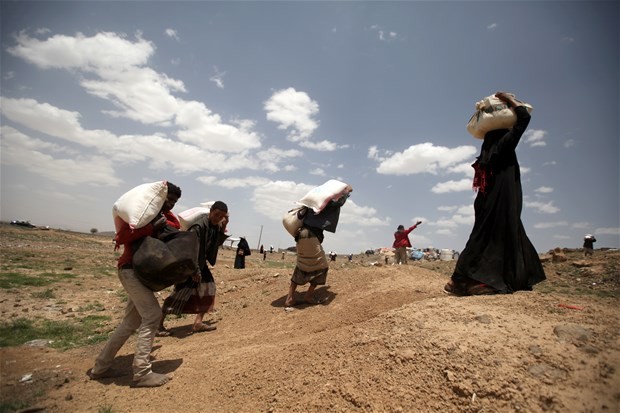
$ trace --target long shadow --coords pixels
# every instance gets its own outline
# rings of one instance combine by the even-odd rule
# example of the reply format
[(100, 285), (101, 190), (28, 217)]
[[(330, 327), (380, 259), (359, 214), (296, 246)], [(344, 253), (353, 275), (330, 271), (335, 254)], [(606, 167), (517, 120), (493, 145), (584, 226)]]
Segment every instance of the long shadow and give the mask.
[[(298, 309), (304, 309), (308, 307), (312, 307), (318, 305), (328, 305), (336, 298), (337, 294), (329, 290), (330, 286), (321, 286), (316, 288), (314, 292), (314, 296), (319, 302), (315, 304), (305, 303), (304, 298), (305, 291), (296, 291), (293, 297), (295, 304), (292, 306)], [(272, 307), (286, 307), (285, 303), (287, 296), (286, 294), (280, 298), (271, 302)]]
[[(183, 339), (193, 335), (200, 334), (208, 334), (213, 331), (193, 332), (192, 327), (193, 327), (192, 323), (185, 326), (180, 326), (168, 328), (171, 334), (169, 338)], [(216, 324), (210, 320), (206, 320), (202, 323), (209, 326), (216, 326)]]
[[(116, 357), (113, 363), (112, 368), (124, 374), (118, 377), (95, 380), (99, 383), (106, 385), (131, 386), (133, 379), (132, 365), (134, 356), (133, 354)], [(177, 370), (183, 362), (182, 358), (177, 359), (167, 360), (157, 360), (152, 363), (152, 368), (154, 372), (165, 374), (171, 373)], [(153, 346), (153, 351), (160, 347), (162, 346)]]

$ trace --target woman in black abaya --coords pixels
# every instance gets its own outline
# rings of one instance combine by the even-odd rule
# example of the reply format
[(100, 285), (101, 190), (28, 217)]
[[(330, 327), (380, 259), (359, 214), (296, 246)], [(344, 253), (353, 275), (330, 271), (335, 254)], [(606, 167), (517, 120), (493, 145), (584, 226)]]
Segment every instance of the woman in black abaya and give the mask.
[(451, 279), (444, 288), (447, 292), (457, 295), (473, 295), (503, 293), (510, 293), (520, 290), (531, 290), (533, 285), (546, 279), (538, 254), (526, 234), (520, 217), (522, 209), (522, 188), (520, 178), (520, 170), (515, 151), (518, 143), (529, 123), (530, 116), (526, 108), (511, 95), (499, 91), (495, 96), (512, 108), (518, 118), (512, 129), (503, 129), (490, 131), (485, 135), (480, 155), (473, 166), (475, 170), (474, 187), (478, 192), (474, 203), (475, 221), (473, 229), (464, 249), (460, 255)]

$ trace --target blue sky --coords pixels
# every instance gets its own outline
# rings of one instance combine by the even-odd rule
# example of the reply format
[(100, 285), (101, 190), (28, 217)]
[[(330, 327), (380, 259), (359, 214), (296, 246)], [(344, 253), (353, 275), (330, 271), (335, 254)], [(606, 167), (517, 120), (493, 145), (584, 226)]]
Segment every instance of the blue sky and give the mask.
[(112, 205), (120, 195), (138, 184), (167, 179), (183, 188), (175, 213), (218, 199), (227, 202), (231, 213), (230, 231), (233, 236), (245, 235), (253, 248), (261, 244), (284, 248), (295, 244), (280, 222), (283, 214), (310, 189), (334, 178), (352, 185), (353, 193), (343, 209), (337, 232), (326, 236), (324, 247), (342, 254), (391, 245), (396, 226), (424, 222), (410, 237), (415, 247), (463, 249), (473, 225), (472, 167), (481, 143), (465, 131), (476, 101), (499, 90), (510, 91), (533, 106), (532, 121), (517, 150), (522, 172), (524, 203), (522, 218), (528, 235), (540, 253), (557, 246), (580, 247), (585, 233), (595, 233), (598, 248), (620, 246), (619, 191), (620, 2), (215, 2), (0, 2), (1, 6), (1, 220), (25, 219), (35, 224), (80, 231), (113, 231)]

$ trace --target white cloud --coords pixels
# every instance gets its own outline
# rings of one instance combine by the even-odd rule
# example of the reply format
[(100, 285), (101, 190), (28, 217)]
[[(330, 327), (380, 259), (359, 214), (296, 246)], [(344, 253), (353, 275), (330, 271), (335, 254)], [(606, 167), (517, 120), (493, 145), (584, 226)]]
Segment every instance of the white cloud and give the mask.
[(568, 226), (568, 222), (564, 221), (558, 221), (556, 222), (543, 222), (533, 225), (534, 228), (539, 229), (544, 229)]
[(472, 190), (472, 180), (466, 178), (458, 181), (451, 180), (446, 182), (442, 182), (437, 184), (432, 187), (431, 191), (437, 194), (453, 192), (458, 192), (463, 191)]
[(593, 232), (597, 235), (615, 235), (619, 236), (620, 234), (620, 227), (606, 227), (601, 228), (598, 228)]
[(368, 150), (368, 158), (371, 159), (376, 160), (380, 160), (379, 156), (379, 152), (377, 146), (370, 146)]
[(437, 210), (445, 212), (451, 212), (457, 209), (457, 207), (455, 206), (441, 206), (437, 207)]
[(447, 172), (464, 174), (465, 175), (471, 178), (473, 178), (474, 174), (474, 170), (472, 166), (471, 167), (472, 162), (466, 162), (447, 168)]
[(558, 234), (554, 235), (553, 236), (554, 239), (563, 240), (569, 240), (573, 238), (573, 237), (566, 235), (556, 235)]
[(524, 142), (529, 144), (531, 148), (532, 147), (541, 146), (546, 146), (546, 142), (544, 140), (547, 133), (546, 131), (542, 130), (528, 129), (524, 134)]
[(123, 117), (143, 123), (164, 126), (177, 126), (181, 128), (177, 136), (183, 141), (211, 151), (237, 152), (260, 147), (260, 138), (247, 127), (237, 127), (222, 122), (220, 116), (213, 113), (202, 102), (187, 101), (174, 97), (172, 92), (186, 92), (183, 82), (158, 73), (146, 66), (150, 57), (155, 53), (155, 46), (138, 36), (133, 42), (113, 33), (102, 32), (89, 38), (79, 33), (73, 37), (61, 35), (53, 36), (44, 41), (31, 38), (23, 33), (16, 37), (17, 46), (7, 49), (10, 53), (42, 68), (56, 68), (93, 74), (98, 77), (81, 77), (80, 83), (90, 94), (111, 101), (118, 109), (103, 112), (113, 117)]
[(319, 122), (314, 118), (319, 112), (319, 107), (318, 103), (310, 98), (308, 94), (302, 91), (298, 91), (291, 87), (276, 91), (272, 95), (264, 104), (267, 119), (278, 124), (278, 129), (284, 130), (288, 130), (287, 137), (289, 141), (298, 143), (301, 147), (322, 151), (334, 151), (340, 147), (336, 144), (327, 140), (316, 142), (311, 141), (314, 131), (319, 127)]
[(572, 225), (573, 228), (582, 229), (589, 228), (590, 226), (591, 225), (587, 222), (577, 222), (573, 224)]
[(302, 147), (319, 151), (333, 151), (339, 148), (345, 148), (349, 146), (347, 145), (339, 146), (332, 142), (325, 140), (318, 142), (305, 141), (301, 141), (299, 145)]
[(122, 180), (116, 176), (115, 169), (110, 158), (98, 155), (84, 155), (68, 158), (60, 158), (43, 152), (63, 152), (61, 147), (28, 136), (11, 127), (2, 126), (1, 131), (1, 141), (2, 165), (18, 165), (32, 173), (59, 183), (67, 185), (89, 184), (100, 186), (118, 186)]
[(177, 134), (180, 140), (207, 150), (233, 152), (241, 152), (250, 149), (254, 149), (261, 146), (260, 140), (257, 134), (249, 129), (253, 124), (252, 122), (246, 123), (240, 121), (240, 127), (236, 127), (222, 122), (220, 116), (211, 112), (203, 103), (195, 101), (189, 101), (187, 102), (180, 102), (176, 119), (176, 123), (182, 128)]
[(223, 89), (224, 87), (223, 77), (226, 75), (226, 72), (220, 72), (217, 67), (214, 66), (214, 70), (215, 74), (210, 77), (209, 80), (215, 83), (218, 88)]
[(540, 202), (524, 201), (524, 205), (528, 208), (532, 208), (537, 210), (537, 212), (549, 214), (554, 214), (560, 211), (559, 207), (554, 206), (552, 201), (545, 203)]
[(176, 30), (169, 28), (165, 30), (165, 34), (169, 37), (175, 40), (179, 41), (180, 39)]
[(569, 148), (575, 145), (576, 143), (577, 142), (573, 139), (569, 139), (564, 142), (564, 146), (565, 148)]
[(326, 175), (325, 171), (321, 168), (316, 168), (308, 172), (312, 175), (320, 176), (324, 176)]
[[(161, 135), (127, 135), (117, 136), (107, 130), (90, 130), (82, 128), (79, 113), (65, 110), (30, 99), (15, 99), (2, 97), (2, 105), (0, 109), (6, 118), (37, 131), (96, 151), (101, 155), (122, 163), (148, 162), (149, 167), (153, 169), (167, 168), (180, 173), (186, 173), (200, 171), (215, 171), (224, 172), (241, 169), (262, 169), (274, 172), (278, 170), (277, 162), (301, 155), (299, 151), (268, 150), (258, 153), (256, 157), (252, 157), (245, 151), (231, 155), (225, 155), (210, 148), (226, 149), (220, 141), (228, 145), (232, 142), (242, 145), (248, 141), (237, 135), (243, 130), (230, 127), (222, 130), (219, 138), (213, 133), (207, 133), (200, 141), (184, 143), (173, 140)], [(215, 122), (205, 129), (218, 126)], [(198, 121), (205, 118), (198, 115)], [(225, 132), (233, 132), (227, 137)]]
[(535, 192), (540, 193), (546, 194), (549, 193), (553, 192), (553, 188), (544, 186), (541, 186), (535, 190)]
[(557, 165), (557, 162), (555, 161), (548, 161), (543, 163), (543, 166), (553, 166)]
[(493, 23), (487, 26), (487, 30), (492, 31), (493, 31), (498, 27), (497, 23)]
[(318, 121), (312, 118), (319, 113), (319, 105), (308, 96), (305, 92), (297, 91), (294, 88), (290, 87), (286, 89), (276, 91), (264, 104), (264, 108), (267, 113), (267, 119), (275, 122), (279, 124), (278, 128), (283, 130), (290, 129), (289, 138), (293, 141), (298, 141), (308, 139), (318, 127)]
[(219, 178), (212, 176), (205, 176), (198, 178), (199, 181), (206, 184), (220, 186), (226, 188), (254, 187), (266, 184), (270, 182), (270, 180), (266, 178), (262, 177), (254, 176), (243, 178)]
[(396, 153), (383, 159), (380, 158), (380, 163), (376, 170), (379, 174), (394, 175), (408, 175), (422, 173), (427, 173), (436, 174), (441, 171), (454, 166), (473, 156), (477, 151), (475, 147), (471, 146), (461, 146), (454, 148), (450, 148), (439, 146), (435, 146), (431, 143), (427, 142), (425, 143), (413, 145), (401, 152)]

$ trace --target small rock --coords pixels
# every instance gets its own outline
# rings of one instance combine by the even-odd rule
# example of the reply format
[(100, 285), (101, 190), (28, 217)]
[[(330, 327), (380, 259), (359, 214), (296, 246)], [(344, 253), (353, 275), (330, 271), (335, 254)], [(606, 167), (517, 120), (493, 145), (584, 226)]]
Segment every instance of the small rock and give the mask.
[(66, 266), (68, 267), (64, 267), (63, 270), (66, 271), (70, 271), (74, 268), (70, 266)]
[(25, 343), (24, 342), (24, 346), (37, 347), (47, 347), (51, 342), (50, 340), (44, 339), (37, 339), (29, 341)]
[(586, 342), (591, 337), (591, 332), (587, 329), (579, 325), (573, 324), (568, 324), (564, 325), (559, 325), (554, 328), (554, 333), (560, 340), (573, 343), (574, 344), (582, 344)]
[(475, 318), (477, 321), (483, 324), (490, 324), (492, 321), (492, 317), (486, 314), (481, 314), (483, 315), (477, 315)]
[(32, 380), (32, 373), (30, 373), (25, 375), (18, 381), (21, 383), (27, 382)]
[(73, 400), (73, 396), (71, 394), (67, 394), (65, 397), (66, 402), (67, 401), (69, 401)]

